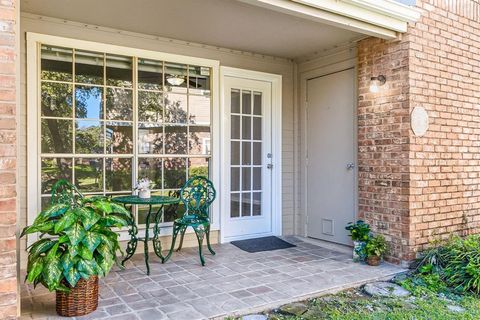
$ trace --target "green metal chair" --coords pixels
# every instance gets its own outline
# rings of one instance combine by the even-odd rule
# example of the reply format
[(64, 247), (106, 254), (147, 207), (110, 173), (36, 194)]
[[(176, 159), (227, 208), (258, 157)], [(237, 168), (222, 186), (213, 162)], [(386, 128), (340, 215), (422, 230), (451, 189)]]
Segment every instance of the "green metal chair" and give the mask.
[(210, 221), (208, 211), (210, 206), (216, 198), (216, 191), (211, 181), (201, 176), (193, 176), (187, 181), (185, 185), (180, 191), (180, 200), (184, 203), (186, 211), (183, 217), (179, 218), (174, 221), (173, 228), (172, 244), (169, 252), (162, 262), (166, 262), (171, 256), (175, 247), (176, 239), (179, 233), (181, 235), (179, 247), (177, 251), (181, 250), (183, 243), (185, 232), (188, 227), (192, 227), (195, 232), (198, 241), (199, 249), (199, 255), (202, 266), (206, 264), (202, 252), (203, 239), (206, 238), (207, 243), (207, 247), (211, 254), (215, 255), (215, 251), (211, 248), (210, 239)]

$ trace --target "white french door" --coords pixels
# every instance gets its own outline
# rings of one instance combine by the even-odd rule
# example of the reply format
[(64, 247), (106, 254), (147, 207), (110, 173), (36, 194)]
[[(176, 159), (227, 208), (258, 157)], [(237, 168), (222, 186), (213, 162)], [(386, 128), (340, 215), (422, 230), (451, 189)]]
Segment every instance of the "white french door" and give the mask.
[(223, 240), (228, 241), (265, 236), (273, 234), (272, 197), (272, 173), (273, 169), (272, 154), (272, 82), (226, 76), (223, 78), (224, 84), (224, 143), (225, 153), (223, 166), (225, 175), (223, 193), (222, 197), (225, 199), (222, 216), (223, 222), (221, 231)]

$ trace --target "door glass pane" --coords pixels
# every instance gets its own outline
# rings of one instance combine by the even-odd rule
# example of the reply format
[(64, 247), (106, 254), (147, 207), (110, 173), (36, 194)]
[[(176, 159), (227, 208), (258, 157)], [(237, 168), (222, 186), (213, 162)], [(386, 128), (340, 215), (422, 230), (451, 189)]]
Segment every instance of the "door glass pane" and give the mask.
[(242, 139), (248, 140), (251, 139), (251, 129), (252, 117), (248, 116), (243, 116), (242, 119)]
[(232, 167), (231, 170), (231, 191), (239, 191), (240, 189), (240, 168), (236, 167)]
[(104, 55), (103, 53), (83, 51), (84, 50), (76, 50), (75, 57), (75, 78), (76, 82), (86, 83), (91, 84), (103, 84), (104, 78), (103, 76), (104, 72)]
[(254, 92), (254, 103), (253, 114), (256, 115), (262, 115), (262, 93), (260, 92)]
[(232, 141), (231, 144), (231, 164), (234, 165), (240, 165), (240, 142), (236, 141)]
[[(231, 205), (231, 217), (246, 217), (256, 215), (261, 215), (262, 167), (262, 132), (263, 128), (262, 107), (262, 93), (248, 90), (231, 89), (231, 138), (239, 141), (231, 141), (231, 192), (236, 192), (231, 194), (232, 198)], [(240, 201), (240, 215), (237, 211), (238, 209), (237, 202)], [(240, 196), (236, 193), (241, 190)]]
[(236, 89), (232, 89), (231, 92), (231, 113), (240, 113), (240, 90)]
[(231, 139), (240, 139), (240, 116), (232, 115), (231, 118)]
[(242, 145), (242, 165), (250, 165), (251, 163), (251, 142), (243, 142)]
[(248, 114), (248, 115), (252, 113), (251, 106), (251, 102), (252, 96), (251, 91), (246, 91), (242, 90), (242, 114)]
[(244, 193), (246, 192), (242, 193), (241, 209), (242, 213), (242, 217), (249, 216), (251, 216), (251, 193)]
[(62, 117), (71, 118), (73, 113), (72, 102), (72, 85), (70, 84), (57, 83), (43, 82), (41, 86), (41, 110), (42, 116), (49, 117)]
[(260, 142), (254, 142), (252, 143), (253, 147), (253, 165), (261, 165), (262, 163), (262, 143)]
[(260, 192), (255, 192), (253, 193), (252, 202), (252, 215), (255, 216), (260, 216), (262, 213), (261, 206), (262, 208), (262, 193)]
[(230, 212), (230, 216), (233, 218), (240, 217), (240, 194), (238, 193), (232, 193), (231, 196)]
[(253, 173), (253, 183), (252, 190), (261, 190), (262, 188), (262, 168), (260, 167), (254, 167), (253, 169), (252, 167)]
[(247, 191), (251, 190), (251, 168), (247, 167), (243, 167), (242, 170), (242, 189), (243, 191)]
[(253, 117), (253, 140), (261, 140), (262, 138), (262, 118), (257, 117)]

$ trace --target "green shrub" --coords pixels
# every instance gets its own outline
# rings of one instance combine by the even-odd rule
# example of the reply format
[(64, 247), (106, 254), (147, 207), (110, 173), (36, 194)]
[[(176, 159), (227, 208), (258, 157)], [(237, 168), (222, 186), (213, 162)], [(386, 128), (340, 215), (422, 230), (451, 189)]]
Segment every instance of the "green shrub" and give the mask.
[(442, 245), (426, 250), (418, 261), (415, 270), (416, 274), (425, 276), (435, 274), (449, 287), (459, 293), (464, 293), (471, 292), (476, 294), (480, 294), (480, 235), (472, 235), (465, 238), (454, 236)]

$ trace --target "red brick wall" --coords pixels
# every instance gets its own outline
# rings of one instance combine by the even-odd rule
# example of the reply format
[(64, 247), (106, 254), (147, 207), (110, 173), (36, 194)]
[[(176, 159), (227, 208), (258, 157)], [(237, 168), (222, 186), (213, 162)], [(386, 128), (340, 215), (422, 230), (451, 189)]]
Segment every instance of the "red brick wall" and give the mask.
[[(374, 38), (368, 38), (358, 43), (358, 87), (359, 93), (357, 114), (358, 124), (359, 216), (370, 223), (374, 231), (385, 235), (387, 239), (391, 244), (391, 255), (397, 262), (401, 259), (408, 260), (409, 232), (409, 142), (409, 113), (408, 58), (409, 48), (406, 42), (389, 42)], [(381, 75), (386, 76), (387, 81), (378, 93), (369, 93), (370, 77)]]
[(17, 12), (15, 0), (0, 0), (0, 318), (16, 318), (17, 312), (17, 279), (16, 256), (16, 188), (16, 75), (16, 22)]
[(409, 56), (410, 64), (411, 107), (422, 106), (428, 111), (430, 118), (430, 129), (426, 135), (420, 138), (412, 136), (411, 145), (411, 196), (410, 213), (412, 221), (412, 244), (419, 249), (435, 237), (447, 237), (450, 233), (463, 234), (477, 232), (480, 220), (480, 68), (480, 16), (475, 14), (480, 8), (478, 1), (458, 1), (457, 6), (448, 6), (445, 1), (431, 0), (429, 1), (417, 1), (422, 11), (422, 19), (409, 30), (410, 52)]
[[(359, 149), (360, 215), (372, 224), (375, 230), (386, 235), (392, 243), (391, 260), (409, 260), (433, 239), (447, 237), (453, 233), (464, 235), (479, 231), (480, 219), (480, 44), (480, 13), (480, 6), (477, 1), (458, 1), (454, 7), (441, 0), (416, 1), (422, 13), (421, 20), (410, 25), (408, 32), (400, 41), (389, 42), (371, 38), (359, 42)], [(410, 129), (409, 113), (416, 106), (424, 107), (429, 115), (429, 131), (422, 137), (416, 137)], [(369, 77), (380, 74), (387, 75), (387, 84), (376, 94), (368, 93)]]

